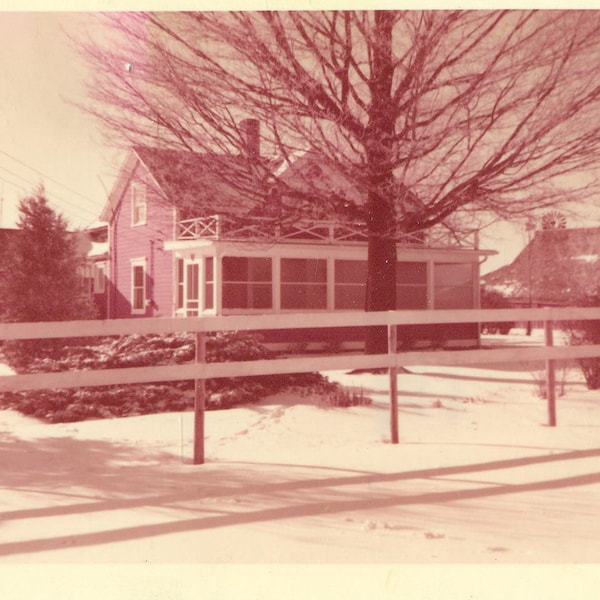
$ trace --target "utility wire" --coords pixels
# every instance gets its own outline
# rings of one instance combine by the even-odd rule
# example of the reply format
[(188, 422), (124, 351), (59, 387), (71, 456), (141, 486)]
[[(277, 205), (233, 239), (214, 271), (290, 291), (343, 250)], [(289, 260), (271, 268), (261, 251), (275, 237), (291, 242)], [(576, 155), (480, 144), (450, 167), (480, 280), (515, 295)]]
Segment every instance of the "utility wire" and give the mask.
[[(79, 211), (80, 218), (92, 216), (95, 218), (98, 216), (96, 212), (86, 207), (68, 200), (62, 196), (55, 196), (55, 198), (52, 202), (62, 210), (65, 208), (60, 205), (64, 204)], [(3, 178), (3, 180), (15, 187), (17, 187), (27, 193), (31, 193), (31, 189), (35, 187), (35, 184), (29, 179), (1, 165), (0, 164), (0, 169), (21, 180), (28, 184), (30, 188), (28, 191), (24, 186), (15, 184), (14, 183)], [(60, 204), (57, 200), (61, 200)]]
[[(86, 219), (92, 216), (97, 219), (97, 213), (83, 206), (70, 202), (62, 197), (53, 194), (48, 197), (48, 201), (61, 211), (65, 210), (65, 205), (69, 206), (73, 213), (73, 214), (77, 213), (77, 218)], [(8, 179), (4, 176), (0, 175), (0, 179), (10, 185), (20, 190), (25, 194), (32, 194), (32, 189), (36, 187), (32, 182), (5, 168), (0, 165), (0, 169), (4, 170), (14, 177), (20, 179), (28, 184), (28, 188), (22, 184), (18, 184), (13, 181)]]
[(54, 183), (62, 187), (70, 192), (75, 194), (88, 201), (94, 201), (88, 196), (84, 195), (70, 187), (47, 175), (35, 168), (20, 160), (3, 150), (0, 150), (0, 154), (2, 154), (21, 165), (35, 172), (40, 175), (45, 179)]

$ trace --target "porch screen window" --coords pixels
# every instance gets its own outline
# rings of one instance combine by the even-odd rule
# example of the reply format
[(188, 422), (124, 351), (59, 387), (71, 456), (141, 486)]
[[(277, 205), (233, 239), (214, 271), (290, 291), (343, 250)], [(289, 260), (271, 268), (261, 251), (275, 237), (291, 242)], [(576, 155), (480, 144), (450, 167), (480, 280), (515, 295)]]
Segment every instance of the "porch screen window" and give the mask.
[(214, 261), (213, 257), (204, 257), (204, 310), (210, 310), (214, 308)]
[(335, 260), (335, 300), (334, 305), (336, 310), (364, 310), (365, 306), (366, 292), (367, 261), (340, 260)]
[(281, 309), (327, 309), (327, 267), (326, 260), (320, 259), (283, 259), (281, 261)]
[(420, 262), (398, 262), (396, 266), (396, 309), (400, 310), (413, 309), (427, 309), (427, 264)]
[(144, 312), (145, 310), (146, 291), (145, 278), (145, 262), (138, 262), (136, 263), (132, 263), (132, 296), (131, 303), (133, 312)]
[(250, 257), (223, 257), (223, 291), (222, 295), (223, 309), (271, 309), (273, 304), (272, 281), (272, 258)]
[(132, 226), (141, 225), (146, 224), (146, 185), (139, 183), (135, 183), (131, 185)]
[(473, 308), (474, 304), (473, 298), (474, 294), (473, 279), (473, 266), (468, 263), (464, 264), (458, 263), (436, 263), (434, 267), (434, 307), (437, 309), (460, 309)]
[(187, 281), (186, 290), (186, 316), (198, 316), (199, 300), (198, 294), (199, 292), (199, 263), (189, 263), (186, 267), (186, 277)]

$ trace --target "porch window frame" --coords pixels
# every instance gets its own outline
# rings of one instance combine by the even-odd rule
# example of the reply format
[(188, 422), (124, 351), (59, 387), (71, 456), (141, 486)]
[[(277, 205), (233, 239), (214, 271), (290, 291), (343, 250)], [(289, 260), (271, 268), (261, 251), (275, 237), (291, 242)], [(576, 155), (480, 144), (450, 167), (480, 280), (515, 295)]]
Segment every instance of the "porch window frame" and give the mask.
[[(242, 254), (228, 254), (220, 257), (220, 282), (221, 294), (220, 301), (223, 314), (240, 314), (240, 312), (251, 314), (272, 313), (276, 312), (276, 281), (277, 277), (276, 268), (277, 261), (275, 257), (269, 256), (250, 256)], [(261, 260), (265, 260), (269, 262), (270, 266), (270, 279), (266, 280), (253, 280), (248, 278), (245, 280), (229, 280), (225, 279), (226, 263), (227, 259)], [(249, 300), (252, 294), (250, 294), (250, 287), (269, 287), (270, 291), (270, 305), (264, 307), (248, 306), (249, 302), (246, 302), (246, 306), (226, 306), (226, 287), (228, 284), (237, 286), (246, 285), (246, 299)]]
[[(354, 259), (338, 258), (336, 257), (334, 261), (331, 277), (333, 281), (333, 289), (334, 293), (333, 302), (333, 311), (359, 311), (364, 310), (366, 299), (366, 276), (368, 269), (368, 259)], [(355, 262), (356, 263), (364, 263), (365, 267), (365, 277), (357, 281), (342, 281), (338, 280), (338, 263), (342, 262), (347, 263)], [(362, 289), (363, 292), (362, 305), (354, 307), (338, 307), (338, 294), (341, 290), (350, 288), (353, 289)]]
[[(279, 258), (279, 275), (275, 282), (279, 289), (281, 311), (297, 312), (298, 311), (318, 311), (320, 312), (328, 310), (328, 282), (331, 276), (327, 258), (318, 258), (297, 256), (283, 256)], [(284, 281), (284, 261), (301, 261), (318, 263), (322, 263), (318, 268), (323, 268), (325, 277), (321, 280), (317, 278), (312, 279)], [(308, 300), (309, 296), (308, 291), (317, 288), (322, 288), (323, 301), (321, 306), (289, 307), (284, 306), (284, 286), (293, 286), (297, 289), (303, 288), (307, 291), (306, 299)]]
[[(476, 264), (470, 261), (461, 262), (457, 261), (434, 261), (432, 267), (433, 306), (434, 309), (439, 310), (448, 309), (452, 310), (469, 309), (477, 308), (476, 294), (477, 290), (476, 283), (476, 275), (477, 273)], [(458, 285), (456, 284), (451, 285), (447, 284), (441, 285), (438, 283), (437, 272), (437, 268), (442, 266), (469, 266), (471, 273), (469, 284)], [(470, 295), (465, 295), (465, 297), (469, 296), (469, 306), (440, 306), (438, 298), (441, 290), (451, 290), (454, 289), (469, 289)]]
[[(430, 276), (430, 270), (427, 260), (407, 259), (401, 259), (396, 262), (396, 300), (395, 304), (396, 310), (428, 310), (431, 306), (430, 291), (428, 283)], [(399, 273), (402, 264), (416, 264), (421, 265), (424, 271), (424, 280), (420, 282), (399, 282), (400, 277)], [(415, 307), (399, 306), (399, 299), (405, 295), (398, 292), (407, 290), (417, 290), (424, 291), (424, 305)]]

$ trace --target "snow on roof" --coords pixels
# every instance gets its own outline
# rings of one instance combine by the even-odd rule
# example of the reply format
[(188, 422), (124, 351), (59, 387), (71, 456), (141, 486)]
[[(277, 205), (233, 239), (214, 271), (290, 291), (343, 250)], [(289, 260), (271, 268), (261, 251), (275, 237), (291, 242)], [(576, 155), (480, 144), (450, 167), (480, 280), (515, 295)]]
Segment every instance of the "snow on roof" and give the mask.
[(101, 220), (97, 220), (92, 223), (85, 228), (87, 232), (88, 231), (100, 229), (107, 227), (108, 227), (109, 223), (106, 221)]

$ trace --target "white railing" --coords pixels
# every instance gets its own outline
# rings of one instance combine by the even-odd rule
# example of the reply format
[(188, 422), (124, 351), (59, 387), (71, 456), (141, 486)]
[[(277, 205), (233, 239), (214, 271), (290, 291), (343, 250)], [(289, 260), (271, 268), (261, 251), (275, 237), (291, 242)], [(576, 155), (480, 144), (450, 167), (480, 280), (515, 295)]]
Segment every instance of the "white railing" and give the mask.
[[(333, 317), (332, 313), (249, 315), (191, 318), (150, 318), (103, 321), (80, 321), (33, 323), (0, 323), (0, 340), (39, 339), (189, 332), (196, 333), (196, 362), (191, 364), (81, 371), (41, 373), (0, 376), (0, 392), (184, 380), (196, 379), (194, 463), (204, 463), (204, 380), (211, 378), (350, 369), (388, 368), (390, 375), (390, 422), (392, 443), (398, 443), (398, 423), (396, 373), (399, 368), (412, 365), (461, 365), (529, 361), (546, 361), (549, 426), (556, 426), (554, 361), (593, 357), (600, 357), (600, 345), (553, 346), (552, 323), (564, 321), (600, 320), (600, 308), (538, 308), (533, 309), (491, 309), (375, 312), (340, 312)], [(315, 357), (303, 356), (239, 362), (205, 363), (205, 333), (219, 331), (350, 327), (352, 326), (386, 326), (388, 330), (388, 350), (387, 354), (367, 355), (339, 354)], [(397, 352), (396, 334), (398, 325), (504, 322), (509, 321), (542, 321), (545, 329), (545, 346), (441, 351)]]
[[(178, 221), (177, 240), (199, 240), (197, 239), (244, 241), (261, 241), (270, 240), (274, 243), (314, 243), (337, 244), (365, 243), (368, 238), (365, 224), (354, 222), (314, 221), (301, 221), (286, 225), (274, 219), (254, 217), (233, 217), (225, 215), (212, 215)], [(431, 229), (402, 234), (397, 237), (397, 242), (404, 246), (439, 248), (455, 248), (474, 249), (478, 248), (478, 232), (456, 233), (440, 225)]]

